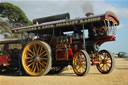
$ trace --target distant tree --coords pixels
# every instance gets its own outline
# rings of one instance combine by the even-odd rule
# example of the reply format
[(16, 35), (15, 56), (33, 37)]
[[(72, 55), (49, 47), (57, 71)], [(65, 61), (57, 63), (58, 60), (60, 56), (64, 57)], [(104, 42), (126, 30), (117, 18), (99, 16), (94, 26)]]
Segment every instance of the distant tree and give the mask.
[(11, 28), (9, 22), (6, 20), (2, 20), (4, 19), (0, 18), (0, 34), (4, 35), (5, 39), (6, 38), (12, 35), (12, 32), (10, 28)]
[(1, 36), (5, 36), (3, 37), (2, 38), (20, 38), (21, 36), (21, 34), (16, 34), (12, 33), (11, 29), (11, 25), (9, 24), (8, 20), (4, 19), (0, 17), (0, 40), (1, 38)]
[(7, 2), (2, 2), (4, 3), (0, 3), (0, 17), (6, 18), (4, 17), (8, 18), (9, 22), (14, 24), (15, 23), (19, 23), (23, 25), (29, 25), (33, 23), (30, 21), (29, 20), (26, 16), (25, 14), (19, 7)]

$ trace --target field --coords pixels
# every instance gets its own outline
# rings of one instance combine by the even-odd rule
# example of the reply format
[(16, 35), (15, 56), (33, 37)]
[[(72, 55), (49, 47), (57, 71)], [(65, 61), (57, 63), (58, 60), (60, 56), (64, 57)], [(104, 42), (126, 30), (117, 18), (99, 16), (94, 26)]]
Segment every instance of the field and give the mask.
[(97, 67), (92, 66), (88, 74), (85, 76), (80, 77), (76, 76), (72, 70), (65, 71), (59, 74), (53, 75), (40, 76), (36, 77), (28, 76), (16, 76), (12, 74), (13, 75), (8, 74), (4, 75), (6, 74), (1, 74), (0, 77), (0, 85), (128, 85), (128, 59), (122, 58), (116, 58), (116, 61), (115, 68), (112, 73), (108, 74), (100, 74), (96, 68)]

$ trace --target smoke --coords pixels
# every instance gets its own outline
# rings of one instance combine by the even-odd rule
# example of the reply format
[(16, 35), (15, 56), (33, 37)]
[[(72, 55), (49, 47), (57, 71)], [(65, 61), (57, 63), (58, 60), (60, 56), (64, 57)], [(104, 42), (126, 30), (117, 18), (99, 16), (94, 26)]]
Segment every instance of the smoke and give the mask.
[(82, 10), (80, 11), (84, 12), (84, 14), (89, 12), (93, 12), (94, 5), (93, 7), (94, 0), (93, 2), (93, 0), (66, 0), (68, 4), (68, 8), (73, 11), (75, 11)]
[(83, 4), (81, 6), (83, 12), (86, 13), (93, 12), (94, 5), (93, 4), (93, 0), (83, 0)]

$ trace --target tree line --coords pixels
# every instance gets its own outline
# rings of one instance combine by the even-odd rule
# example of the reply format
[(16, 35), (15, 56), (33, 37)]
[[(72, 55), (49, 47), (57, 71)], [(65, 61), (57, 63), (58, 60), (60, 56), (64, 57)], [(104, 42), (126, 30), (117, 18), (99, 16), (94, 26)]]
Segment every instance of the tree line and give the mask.
[(5, 38), (9, 36), (10, 34), (12, 38), (13, 37), (18, 37), (18, 35), (13, 34), (11, 31), (12, 28), (23, 26), (31, 25), (32, 23), (27, 17), (23, 11), (17, 6), (13, 4), (7, 2), (3, 2), (1, 3), (0, 4), (0, 34), (4, 35), (5, 37)]

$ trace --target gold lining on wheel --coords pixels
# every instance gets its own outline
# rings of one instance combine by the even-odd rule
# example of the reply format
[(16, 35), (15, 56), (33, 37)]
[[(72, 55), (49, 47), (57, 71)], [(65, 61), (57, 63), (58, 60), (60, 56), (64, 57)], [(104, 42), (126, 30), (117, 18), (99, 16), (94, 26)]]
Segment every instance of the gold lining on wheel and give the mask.
[(74, 56), (73, 60), (73, 64), (74, 70), (77, 74), (83, 74), (85, 72), (86, 68), (86, 62), (85, 55), (81, 52), (77, 52)]
[(41, 42), (37, 41), (32, 41), (34, 42), (30, 42), (25, 48), (23, 52), (22, 59), (23, 66), (26, 72), (30, 75), (41, 75), (46, 69), (48, 65), (49, 60), (48, 59), (48, 54), (49, 56), (48, 51), (46, 48)]
[(101, 72), (106, 72), (110, 70), (112, 63), (112, 61), (110, 57), (111, 55), (106, 52), (106, 54), (103, 50), (103, 52), (100, 52), (99, 55), (100, 65), (99, 63), (98, 67)]

